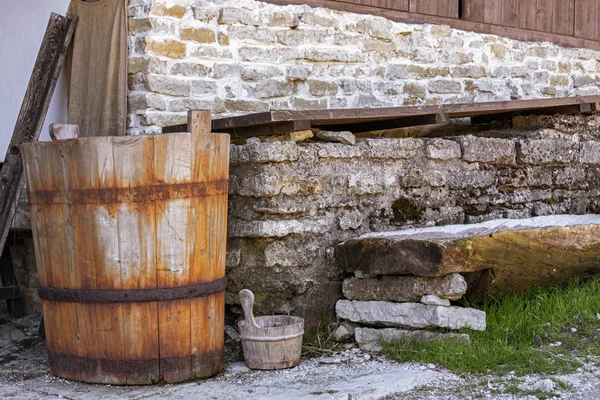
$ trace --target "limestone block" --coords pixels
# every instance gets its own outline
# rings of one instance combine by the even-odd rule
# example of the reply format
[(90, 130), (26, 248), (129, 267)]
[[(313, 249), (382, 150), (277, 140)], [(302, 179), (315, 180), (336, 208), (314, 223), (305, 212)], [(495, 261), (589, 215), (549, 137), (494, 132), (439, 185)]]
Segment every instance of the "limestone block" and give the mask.
[(405, 330), (393, 328), (373, 329), (374, 328), (357, 327), (355, 330), (355, 339), (362, 351), (369, 351), (378, 352), (383, 350), (381, 342), (391, 342), (399, 340), (408, 339), (414, 341), (449, 340), (457, 340), (464, 343), (469, 343), (470, 340), (468, 334), (445, 333), (429, 331), (415, 330)]
[(423, 295), (435, 295), (443, 299), (458, 300), (466, 293), (467, 287), (467, 283), (460, 274), (455, 273), (438, 278), (433, 278), (413, 276), (383, 276), (379, 278), (362, 278), (364, 279), (350, 278), (346, 279), (343, 283), (343, 293), (346, 298), (352, 300), (374, 300), (404, 302), (410, 302), (419, 301)]
[(243, 26), (234, 25), (227, 27), (228, 38), (236, 41), (250, 44), (254, 44), (258, 43), (268, 45), (275, 44), (277, 39), (276, 35), (276, 31), (265, 27)]
[(428, 83), (428, 88), (431, 93), (444, 94), (460, 93), (462, 90), (462, 86), (460, 82), (447, 79), (445, 80), (435, 80)]
[(600, 164), (600, 142), (596, 141), (587, 141), (581, 143), (580, 154), (580, 162), (587, 164)]
[(332, 340), (339, 343), (344, 343), (353, 341), (355, 337), (355, 328), (358, 326), (348, 321), (344, 321), (338, 325), (332, 334)]
[(269, 143), (254, 143), (243, 145), (232, 145), (230, 152), (230, 164), (261, 163), (275, 162), (296, 161), (298, 158), (298, 146), (293, 141), (276, 141)]
[(346, 62), (348, 63), (365, 62), (365, 54), (356, 50), (342, 49), (335, 47), (327, 48), (329, 47), (311, 47), (303, 50), (301, 54), (301, 57), (307, 60), (317, 62)]
[(280, 221), (243, 221), (229, 220), (228, 234), (229, 238), (248, 237), (261, 238), (284, 237), (293, 234), (321, 234), (329, 231), (329, 222), (323, 219), (315, 221), (286, 220)]
[(446, 180), (447, 186), (451, 189), (484, 188), (495, 184), (496, 180), (495, 172), (493, 170), (483, 169), (477, 164), (458, 164), (451, 167), (446, 171)]
[(465, 161), (472, 162), (477, 162), (497, 164), (514, 164), (516, 159), (516, 148), (514, 140), (493, 138), (479, 137), (469, 135), (458, 138), (462, 148), (462, 157)]
[(262, 22), (259, 13), (249, 9), (241, 7), (223, 7), (220, 12), (218, 20), (218, 24), (223, 24), (230, 25), (238, 23), (245, 25), (261, 26)]
[(350, 229), (354, 230), (360, 228), (364, 219), (363, 213), (357, 209), (353, 211), (345, 211), (339, 216), (338, 220), (340, 229), (344, 230), (348, 230)]
[(146, 53), (161, 56), (167, 57), (175, 59), (183, 59), (186, 55), (187, 48), (185, 43), (177, 40), (171, 39), (157, 39), (150, 37), (145, 37), (145, 49)]
[(485, 312), (471, 308), (435, 306), (416, 303), (395, 303), (379, 301), (361, 301), (339, 300), (336, 305), (336, 313), (339, 318), (346, 319), (356, 323), (379, 326), (422, 329), (427, 328), (436, 328), (457, 329), (466, 328), (482, 331), (486, 329), (486, 316)]
[(498, 184), (502, 186), (515, 188), (520, 187), (528, 187), (532, 188), (547, 187), (551, 185), (553, 181), (552, 171), (542, 167), (537, 167), (528, 167), (516, 169), (503, 169), (498, 171)]
[(427, 157), (432, 159), (445, 160), (456, 159), (461, 157), (461, 149), (460, 145), (456, 142), (451, 140), (439, 139), (433, 139), (428, 141), (427, 140), (426, 151)]
[(444, 306), (449, 307), (451, 304), (449, 300), (440, 298), (438, 296), (432, 295), (425, 295), (421, 297), (420, 302), (427, 305)]
[(143, 33), (151, 30), (152, 26), (150, 18), (142, 18), (138, 19), (130, 18), (128, 22), (129, 33), (132, 34)]
[(308, 78), (309, 74), (309, 70), (307, 67), (299, 65), (294, 65), (296, 66), (288, 66), (287, 69), (286, 74), (288, 79), (293, 80), (305, 80)]
[(262, 14), (263, 23), (268, 26), (296, 28), (299, 23), (299, 14), (293, 10), (278, 9), (267, 13)]
[(319, 158), (337, 158), (341, 159), (358, 158), (362, 156), (362, 152), (360, 147), (356, 146), (350, 146), (342, 144), (326, 143), (328, 144), (320, 143), (314, 143), (317, 150), (317, 154)]
[(409, 138), (401, 139), (388, 139), (382, 138), (380, 139), (364, 139), (366, 145), (368, 150), (366, 155), (371, 158), (380, 159), (409, 159), (414, 157), (423, 147), (423, 141), (418, 139)]
[(329, 28), (336, 27), (339, 23), (334, 14), (325, 9), (317, 8), (312, 8), (301, 14), (300, 20), (303, 24), (313, 26), (320, 26)]
[(389, 64), (387, 68), (387, 72), (386, 77), (393, 80), (398, 79), (406, 79), (410, 78), (412, 74), (409, 65), (403, 64)]
[(312, 99), (307, 99), (299, 97), (293, 96), (289, 99), (289, 103), (292, 109), (298, 111), (309, 110), (328, 109), (328, 103), (326, 98)]
[(423, 99), (426, 98), (428, 92), (426, 87), (420, 84), (414, 83), (408, 83), (404, 85), (403, 89), (403, 93), (413, 97), (419, 98)]
[(194, 19), (201, 21), (209, 21), (218, 17), (220, 13), (218, 9), (201, 6), (202, 7), (193, 7), (192, 6)]
[(220, 63), (218, 62), (213, 65), (212, 72), (212, 76), (217, 79), (236, 77), (241, 77), (242, 68), (240, 64), (234, 63)]
[(259, 81), (283, 76), (283, 71), (275, 66), (249, 66), (244, 68), (241, 75), (243, 80), (248, 81)]
[[(196, 79), (191, 81), (192, 91), (192, 97), (198, 97), (202, 98), (213, 95), (217, 94), (217, 82), (207, 79)], [(190, 99), (193, 100), (202, 100), (200, 99)], [(198, 107), (194, 109), (199, 109)]]
[(313, 79), (308, 81), (310, 93), (314, 96), (334, 95), (338, 93), (339, 87), (336, 83), (332, 82), (325, 81)]
[(598, 85), (598, 78), (592, 78), (591, 76), (587, 75), (581, 75), (579, 76), (575, 76), (573, 80), (573, 84), (576, 88), (589, 86)]
[(188, 42), (188, 56), (193, 58), (197, 58), (203, 60), (226, 59), (232, 59), (233, 55), (230, 49), (225, 47), (207, 45)]
[(576, 142), (558, 138), (556, 139), (523, 139), (518, 141), (519, 145), (518, 160), (524, 163), (531, 164), (566, 164), (574, 162), (579, 156), (579, 144)]
[(210, 66), (204, 64), (199, 62), (187, 61), (182, 62), (177, 62), (172, 64), (170, 70), (171, 74), (175, 75), (179, 75), (201, 77), (206, 77), (211, 70)]
[(154, 4), (151, 9), (151, 14), (153, 15), (173, 17), (178, 18), (182, 18), (185, 14), (187, 12), (187, 8), (181, 5), (176, 5), (168, 6), (164, 4)]
[(230, 112), (237, 112), (252, 113), (269, 111), (269, 105), (267, 102), (251, 99), (225, 99), (225, 105), (226, 109)]
[(257, 98), (269, 98), (287, 96), (294, 94), (296, 90), (296, 86), (293, 82), (283, 81), (278, 81), (270, 79), (271, 80), (263, 80), (258, 82), (254, 84), (247, 85), (246, 88), (250, 97)]
[(355, 137), (352, 133), (347, 131), (335, 132), (319, 130), (316, 130), (315, 135), (318, 139), (325, 141), (332, 142), (336, 142), (349, 145), (354, 145), (356, 141)]
[(462, 66), (456, 67), (452, 69), (452, 77), (457, 78), (470, 78), (475, 79), (482, 78), (487, 76), (487, 72), (485, 68), (481, 66), (470, 65), (468, 66)]
[(180, 38), (183, 40), (189, 40), (194, 41), (200, 43), (216, 43), (216, 36), (215, 32), (211, 29), (207, 28), (182, 28), (180, 31)]

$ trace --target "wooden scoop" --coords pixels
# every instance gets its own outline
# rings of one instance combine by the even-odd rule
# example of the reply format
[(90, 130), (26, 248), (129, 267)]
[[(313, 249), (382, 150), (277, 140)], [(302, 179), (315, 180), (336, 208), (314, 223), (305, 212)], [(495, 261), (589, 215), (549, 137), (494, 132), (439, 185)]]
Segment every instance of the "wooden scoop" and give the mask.
[(257, 328), (261, 328), (256, 322), (253, 312), (254, 300), (254, 296), (253, 292), (247, 289), (244, 289), (239, 292), (239, 297), (244, 313), (245, 319), (245, 323), (250, 326)]

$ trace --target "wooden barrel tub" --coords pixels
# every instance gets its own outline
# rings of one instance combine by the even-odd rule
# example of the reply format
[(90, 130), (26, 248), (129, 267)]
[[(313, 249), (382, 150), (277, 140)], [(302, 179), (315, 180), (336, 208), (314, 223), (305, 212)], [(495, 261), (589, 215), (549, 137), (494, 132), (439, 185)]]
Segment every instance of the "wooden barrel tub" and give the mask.
[(210, 113), (193, 111), (190, 115), (191, 133), (120, 137), (102, 137), (32, 143), (22, 147), (34, 239), (51, 373), (60, 377), (85, 382), (111, 384), (148, 384), (160, 382), (178, 382), (215, 375), (223, 370), (225, 263), (229, 142), (229, 135), (210, 134)]

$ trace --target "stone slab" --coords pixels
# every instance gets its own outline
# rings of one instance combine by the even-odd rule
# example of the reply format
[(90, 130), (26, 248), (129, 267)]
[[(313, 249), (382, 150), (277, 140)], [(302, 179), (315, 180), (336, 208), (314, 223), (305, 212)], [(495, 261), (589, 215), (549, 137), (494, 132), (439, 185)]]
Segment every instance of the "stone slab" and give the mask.
[(375, 326), (424, 329), (429, 328), (440, 328), (455, 329), (468, 328), (482, 331), (486, 329), (486, 313), (472, 308), (436, 306), (417, 303), (395, 303), (379, 301), (361, 301), (339, 300), (336, 305), (336, 313), (339, 318), (349, 320), (356, 323)]
[(430, 331), (414, 330), (413, 331), (393, 328), (386, 328), (378, 329), (361, 327), (355, 329), (355, 338), (361, 350), (378, 352), (382, 350), (381, 341), (389, 342), (404, 339), (419, 341), (444, 340), (449, 339), (458, 340), (467, 343), (470, 341), (468, 334), (444, 333)]
[(347, 241), (337, 246), (336, 255), (341, 266), (348, 272), (361, 273), (369, 276), (410, 274), (429, 277), (442, 276), (457, 272), (464, 273), (487, 271), (474, 279), (470, 279), (469, 291), (499, 295), (519, 292), (539, 284), (560, 284), (577, 277), (586, 277), (600, 270), (600, 215), (591, 214), (587, 215), (563, 215), (545, 216), (526, 219), (499, 219), (476, 224), (447, 226), (368, 234)]
[(343, 283), (343, 292), (346, 299), (353, 300), (371, 300), (405, 302), (415, 302), (420, 300), (423, 295), (435, 295), (441, 299), (458, 300), (467, 292), (467, 284), (464, 278), (459, 274), (451, 274), (440, 278), (435, 278), (411, 276), (384, 276), (377, 278), (348, 278)]
[(438, 296), (432, 295), (425, 295), (421, 298), (420, 302), (427, 305), (431, 305), (444, 306), (449, 307), (451, 304), (449, 300), (440, 298)]

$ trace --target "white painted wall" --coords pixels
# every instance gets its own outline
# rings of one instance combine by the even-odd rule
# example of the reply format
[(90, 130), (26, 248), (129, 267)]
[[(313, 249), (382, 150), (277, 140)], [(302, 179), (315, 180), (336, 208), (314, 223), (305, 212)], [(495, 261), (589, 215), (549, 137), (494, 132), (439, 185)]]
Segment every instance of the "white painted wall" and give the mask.
[[(51, 11), (65, 16), (70, 0), (0, 0), (0, 65), (0, 160), (3, 160), (6, 152), (30, 77), (49, 18)], [(58, 83), (46, 118), (41, 140), (49, 140), (48, 131), (48, 124), (56, 122), (67, 122), (66, 79), (63, 73)]]

